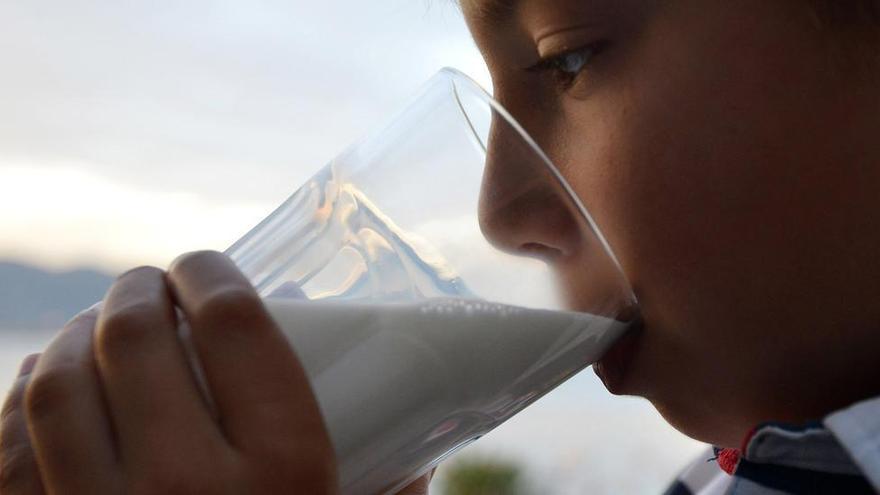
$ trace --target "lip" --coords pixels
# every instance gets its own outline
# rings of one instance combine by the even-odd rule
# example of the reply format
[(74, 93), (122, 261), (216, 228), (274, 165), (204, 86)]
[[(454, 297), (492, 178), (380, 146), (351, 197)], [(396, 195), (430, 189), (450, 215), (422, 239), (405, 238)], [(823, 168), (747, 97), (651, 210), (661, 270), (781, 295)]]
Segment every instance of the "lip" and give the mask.
[(618, 339), (599, 361), (594, 364), (593, 369), (610, 393), (617, 395), (622, 394), (625, 383), (630, 370), (630, 366), (637, 352), (641, 342), (641, 337), (644, 331), (644, 325), (642, 320), (637, 320), (627, 332), (627, 333)]

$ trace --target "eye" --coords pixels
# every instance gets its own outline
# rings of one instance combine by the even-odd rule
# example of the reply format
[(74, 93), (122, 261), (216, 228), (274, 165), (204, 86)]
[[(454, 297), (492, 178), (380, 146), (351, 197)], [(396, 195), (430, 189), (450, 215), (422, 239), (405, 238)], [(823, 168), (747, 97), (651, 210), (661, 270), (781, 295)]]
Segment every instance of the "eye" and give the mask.
[(591, 57), (591, 51), (587, 50), (569, 52), (553, 58), (552, 63), (556, 70), (564, 74), (576, 75), (585, 67)]
[(572, 85), (580, 74), (590, 65), (594, 58), (607, 47), (607, 42), (601, 41), (571, 50), (569, 50), (557, 55), (546, 57), (527, 70), (534, 72), (548, 73), (552, 74), (556, 82), (565, 90)]

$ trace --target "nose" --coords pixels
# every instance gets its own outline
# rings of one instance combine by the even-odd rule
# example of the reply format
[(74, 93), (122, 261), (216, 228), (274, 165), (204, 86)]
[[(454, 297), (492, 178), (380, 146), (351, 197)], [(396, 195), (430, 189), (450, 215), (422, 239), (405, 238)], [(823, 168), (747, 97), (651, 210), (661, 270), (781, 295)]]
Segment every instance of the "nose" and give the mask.
[(494, 115), (486, 145), (487, 150), (485, 167), (481, 187), (479, 205), (479, 220), (481, 229), (486, 239), (498, 249), (515, 255), (534, 257), (549, 261), (573, 255), (582, 240), (574, 205), (563, 186), (556, 178), (550, 168), (519, 132), (500, 116)]

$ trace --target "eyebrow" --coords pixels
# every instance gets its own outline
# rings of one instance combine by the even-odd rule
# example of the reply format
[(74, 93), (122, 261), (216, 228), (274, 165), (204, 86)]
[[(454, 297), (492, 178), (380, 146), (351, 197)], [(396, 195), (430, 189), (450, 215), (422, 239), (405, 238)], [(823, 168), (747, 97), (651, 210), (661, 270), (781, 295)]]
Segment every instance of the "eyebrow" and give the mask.
[(509, 19), (514, 13), (521, 0), (460, 0), (465, 9), (483, 22), (489, 24), (499, 24)]

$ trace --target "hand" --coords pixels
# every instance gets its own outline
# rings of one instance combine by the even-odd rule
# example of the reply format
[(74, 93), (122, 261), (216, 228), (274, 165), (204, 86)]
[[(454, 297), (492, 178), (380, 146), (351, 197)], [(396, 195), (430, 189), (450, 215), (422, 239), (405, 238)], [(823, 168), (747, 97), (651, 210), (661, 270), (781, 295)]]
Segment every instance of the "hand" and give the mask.
[[(235, 266), (220, 253), (195, 253), (178, 259), (167, 274), (155, 268), (140, 268), (122, 275), (108, 292), (99, 316), (89, 311), (73, 319), (42, 354), (31, 372), (32, 357), (5, 404), (0, 429), (0, 494), (5, 495), (51, 493), (78, 494), (104, 494), (337, 493), (334, 453), (307, 378), (292, 349), (266, 312), (259, 297)], [(177, 335), (176, 306), (182, 310), (192, 330), (192, 337), (216, 411), (215, 415), (202, 397)]]
[(397, 495), (428, 495), (429, 491), (429, 485), (437, 468), (435, 468), (429, 473), (419, 478), (397, 493)]

